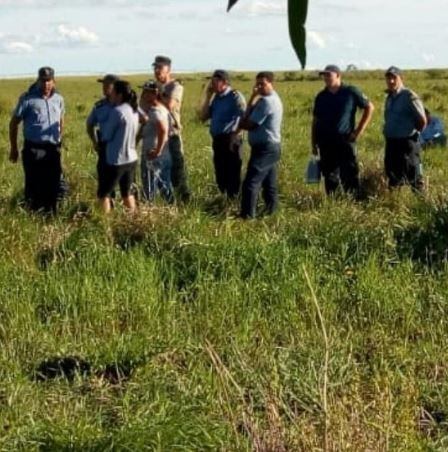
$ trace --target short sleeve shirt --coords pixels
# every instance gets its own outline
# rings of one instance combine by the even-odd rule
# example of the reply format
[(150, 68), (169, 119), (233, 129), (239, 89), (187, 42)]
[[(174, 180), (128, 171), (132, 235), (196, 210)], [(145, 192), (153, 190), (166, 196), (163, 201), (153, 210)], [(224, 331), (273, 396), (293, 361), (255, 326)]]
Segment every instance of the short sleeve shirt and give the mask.
[(34, 84), (27, 93), (23, 94), (20, 98), (14, 112), (15, 117), (23, 121), (23, 131), (25, 139), (33, 142), (40, 143), (47, 142), (57, 144), (61, 142), (61, 121), (65, 112), (65, 106), (63, 97), (55, 91), (47, 98), (42, 97), (40, 89)]
[(266, 96), (261, 96), (255, 105), (249, 116), (249, 120), (253, 123), (257, 124), (257, 127), (252, 130), (249, 130), (248, 135), (249, 143), (251, 146), (267, 144), (269, 143), (278, 144), (281, 142), (281, 128), (283, 116), (283, 106), (279, 96), (274, 90), (272, 93)]
[(417, 126), (420, 119), (426, 117), (423, 103), (417, 95), (417, 94), (403, 86), (396, 94), (389, 93), (386, 99), (384, 117), (385, 117), (384, 130), (384, 134), (386, 138), (407, 138), (417, 133)]
[(313, 113), (316, 123), (316, 129), (317, 139), (323, 139), (341, 135), (349, 135), (355, 130), (356, 113), (358, 109), (365, 109), (369, 104), (368, 98), (356, 87), (342, 84), (338, 91), (333, 93), (326, 89), (323, 90), (316, 96)]
[(107, 142), (106, 151), (106, 160), (109, 165), (118, 166), (131, 163), (137, 160), (136, 139), (139, 126), (139, 115), (132, 108), (129, 104), (125, 103), (113, 108), (110, 113), (107, 121), (103, 129), (103, 139)]
[(246, 103), (244, 98), (241, 93), (235, 91), (228, 87), (223, 93), (214, 97), (210, 105), (209, 113), (210, 115), (210, 132), (213, 137), (222, 134), (229, 134), (237, 130), (239, 122), (245, 111)]
[[(153, 107), (148, 110), (147, 113), (148, 120), (143, 127), (142, 133), (143, 145), (142, 143), (143, 152), (147, 152), (156, 148), (158, 139), (157, 134), (157, 123), (161, 122), (169, 129), (170, 120), (170, 116), (168, 110), (163, 106), (156, 106), (158, 107)], [(162, 150), (162, 154), (163, 153), (168, 150), (168, 142), (166, 142)]]
[(179, 134), (182, 128), (181, 123), (181, 110), (183, 98), (184, 90), (183, 86), (178, 80), (174, 80), (164, 85), (160, 84), (159, 86), (163, 101), (174, 100), (174, 106), (170, 112), (173, 118), (172, 125), (173, 133)]
[(101, 99), (100, 101), (96, 102), (87, 119), (87, 124), (93, 127), (98, 127), (99, 135), (99, 141), (102, 141), (102, 131), (104, 127), (107, 122), (110, 112), (113, 110), (114, 106), (106, 99)]

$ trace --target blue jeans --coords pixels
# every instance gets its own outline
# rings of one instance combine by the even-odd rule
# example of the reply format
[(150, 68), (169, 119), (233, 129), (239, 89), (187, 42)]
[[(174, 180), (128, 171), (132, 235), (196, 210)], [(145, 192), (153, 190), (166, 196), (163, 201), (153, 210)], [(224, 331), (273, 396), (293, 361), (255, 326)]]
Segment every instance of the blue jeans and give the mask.
[(252, 146), (250, 159), (248, 165), (246, 176), (242, 188), (242, 193), (241, 216), (244, 218), (254, 218), (256, 215), (256, 208), (259, 191), (262, 187), (262, 193), (266, 208), (267, 214), (272, 214), (278, 207), (277, 167), (277, 162), (280, 160), (281, 148), (279, 143), (267, 143), (265, 144)]
[(171, 179), (171, 170), (172, 162), (170, 152), (166, 149), (160, 156), (152, 160), (147, 159), (147, 152), (142, 152), (141, 165), (141, 175), (143, 190), (143, 198), (149, 202), (153, 202), (158, 191), (165, 201), (171, 204), (174, 200)]

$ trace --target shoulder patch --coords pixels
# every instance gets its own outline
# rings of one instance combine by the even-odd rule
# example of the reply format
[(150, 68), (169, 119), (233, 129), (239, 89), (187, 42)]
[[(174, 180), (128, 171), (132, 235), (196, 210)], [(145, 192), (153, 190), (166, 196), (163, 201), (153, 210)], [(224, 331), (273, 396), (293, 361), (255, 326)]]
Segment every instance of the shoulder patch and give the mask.
[(106, 104), (106, 100), (104, 98), (102, 99), (101, 99), (96, 102), (95, 102), (94, 106), (95, 108), (99, 108)]

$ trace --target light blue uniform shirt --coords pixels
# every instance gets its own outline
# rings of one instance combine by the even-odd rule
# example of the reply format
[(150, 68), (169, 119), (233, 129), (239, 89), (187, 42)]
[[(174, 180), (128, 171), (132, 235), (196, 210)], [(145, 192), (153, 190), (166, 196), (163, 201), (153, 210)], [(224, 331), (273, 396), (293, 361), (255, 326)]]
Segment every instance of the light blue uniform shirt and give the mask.
[(87, 119), (87, 125), (94, 127), (98, 127), (99, 132), (98, 137), (99, 141), (103, 141), (102, 135), (104, 127), (108, 120), (110, 112), (113, 110), (114, 106), (105, 98), (104, 98), (96, 102), (92, 110)]
[(214, 137), (221, 134), (229, 134), (236, 131), (238, 127), (240, 119), (243, 115), (246, 107), (244, 97), (239, 92), (235, 91), (229, 86), (222, 94), (215, 95), (209, 107), (210, 120), (210, 134)]
[(397, 139), (404, 138), (409, 138), (419, 131), (417, 129), (417, 124), (420, 118), (426, 116), (423, 104), (419, 97), (412, 91), (404, 87), (395, 94), (389, 93), (386, 99), (384, 117), (385, 115), (384, 133), (385, 137)]
[(250, 121), (258, 125), (255, 129), (249, 131), (248, 134), (249, 143), (251, 146), (270, 143), (277, 144), (281, 143), (281, 127), (283, 115), (283, 106), (279, 96), (274, 90), (272, 93), (266, 96), (262, 96), (257, 102), (249, 116)]
[(55, 144), (59, 144), (61, 140), (60, 125), (61, 127), (61, 120), (65, 112), (64, 98), (58, 92), (54, 91), (48, 99), (43, 98), (40, 88), (35, 84), (30, 87), (29, 91), (22, 95), (19, 100), (14, 113), (16, 117), (23, 121), (23, 131), (25, 139), (37, 143), (42, 143), (47, 142)]
[(119, 166), (134, 162), (138, 159), (136, 147), (136, 138), (139, 126), (139, 116), (128, 103), (124, 103), (114, 107), (111, 111), (108, 119), (103, 128), (103, 140), (107, 142), (106, 153), (106, 160), (109, 165)]

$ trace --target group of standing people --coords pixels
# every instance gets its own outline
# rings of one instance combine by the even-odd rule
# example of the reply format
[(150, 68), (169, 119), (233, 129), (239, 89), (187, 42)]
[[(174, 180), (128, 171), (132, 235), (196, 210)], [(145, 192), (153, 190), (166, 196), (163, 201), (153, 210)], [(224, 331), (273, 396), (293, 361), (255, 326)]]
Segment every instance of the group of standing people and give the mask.
[[(182, 140), (181, 111), (184, 87), (171, 74), (171, 60), (165, 56), (157, 56), (153, 64), (155, 78), (141, 85), (141, 96), (137, 95), (128, 82), (111, 73), (98, 80), (102, 85), (103, 98), (95, 104), (87, 119), (87, 132), (97, 153), (98, 198), (105, 213), (111, 210), (118, 185), (124, 204), (131, 212), (136, 208), (134, 185), (138, 159), (137, 147), (141, 140), (140, 170), (143, 200), (152, 202), (158, 192), (167, 203), (187, 202), (190, 198)], [(230, 199), (241, 197), (241, 218), (255, 218), (258, 196), (261, 190), (267, 214), (272, 214), (278, 207), (277, 167), (281, 154), (281, 132), (283, 117), (283, 105), (274, 87), (274, 73), (266, 71), (257, 74), (253, 90), (247, 104), (243, 95), (231, 87), (229, 72), (217, 69), (211, 76), (200, 111), (201, 120), (210, 122), (215, 175), (218, 189)], [(55, 212), (64, 181), (60, 156), (65, 107), (63, 98), (56, 90), (53, 68), (48, 67), (39, 68), (37, 81), (20, 98), (10, 121), (10, 161), (18, 162), (18, 126), (23, 121), (24, 143), (22, 157), (25, 176), (25, 199), (31, 209)], [(340, 68), (329, 64), (320, 74), (326, 86), (315, 98), (312, 125), (312, 153), (318, 156), (327, 194), (342, 190), (356, 196), (359, 190), (359, 172), (356, 143), (367, 127), (374, 112), (374, 105), (358, 88), (343, 83)], [(403, 75), (399, 68), (392, 66), (385, 73), (387, 92), (384, 121), (385, 151), (385, 171), (390, 187), (409, 184), (416, 190), (424, 189), (420, 156), (421, 142), (420, 135), (429, 121), (422, 102), (414, 92), (404, 86)], [(246, 130), (251, 151), (245, 178), (241, 185), (243, 136)], [(357, 124), (357, 110), (363, 111)]]

